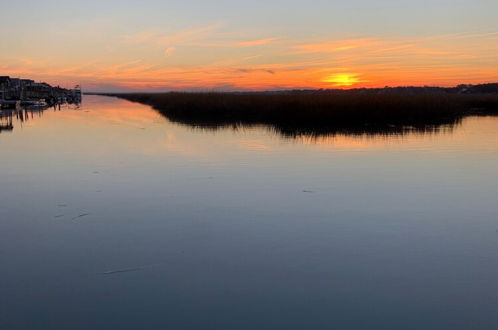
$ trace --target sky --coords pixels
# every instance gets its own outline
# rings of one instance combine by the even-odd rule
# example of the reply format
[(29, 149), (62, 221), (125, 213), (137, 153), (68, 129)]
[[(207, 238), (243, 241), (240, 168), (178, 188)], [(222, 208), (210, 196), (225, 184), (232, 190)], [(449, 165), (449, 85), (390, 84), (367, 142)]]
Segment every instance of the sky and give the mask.
[(67, 87), (80, 84), (85, 91), (239, 90), (269, 90), (303, 88), (343, 88), (421, 85), (453, 86), (463, 83), (498, 82), (498, 0), (419, 0), (351, 0), (347, 1), (297, 0), (250, 1), (200, 0), (169, 1), (165, 0), (96, 0), (80, 1), (0, 0), (1, 19), (0, 74), (33, 79)]

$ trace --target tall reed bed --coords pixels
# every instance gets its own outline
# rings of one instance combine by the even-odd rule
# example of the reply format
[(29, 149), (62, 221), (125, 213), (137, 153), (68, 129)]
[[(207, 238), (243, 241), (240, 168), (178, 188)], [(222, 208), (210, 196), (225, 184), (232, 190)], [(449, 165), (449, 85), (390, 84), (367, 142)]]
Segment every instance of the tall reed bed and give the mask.
[(405, 94), (314, 93), (190, 93), (170, 92), (172, 93), (148, 93), (106, 94), (152, 106), (173, 121), (200, 127), (211, 127), (231, 125), (257, 124), (270, 125), (286, 130), (362, 129), (362, 127), (382, 127), (410, 125), (416, 127), (457, 123), (464, 115), (494, 113), (498, 110), (498, 95), (467, 95), (447, 93)]

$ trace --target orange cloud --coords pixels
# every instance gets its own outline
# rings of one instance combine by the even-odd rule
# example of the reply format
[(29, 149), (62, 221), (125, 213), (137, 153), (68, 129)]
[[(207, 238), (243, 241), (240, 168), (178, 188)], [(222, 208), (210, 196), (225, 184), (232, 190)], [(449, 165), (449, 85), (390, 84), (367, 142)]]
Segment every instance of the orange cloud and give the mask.
[(243, 47), (249, 47), (262, 45), (266, 45), (273, 42), (277, 40), (277, 38), (269, 38), (265, 39), (255, 40), (239, 42), (236, 45)]

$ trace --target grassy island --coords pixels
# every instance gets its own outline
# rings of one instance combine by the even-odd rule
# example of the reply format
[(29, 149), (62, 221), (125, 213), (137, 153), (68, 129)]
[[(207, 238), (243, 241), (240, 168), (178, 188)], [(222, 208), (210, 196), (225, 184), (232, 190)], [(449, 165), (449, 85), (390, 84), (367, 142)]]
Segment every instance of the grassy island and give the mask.
[(456, 124), (463, 116), (494, 114), (498, 112), (498, 94), (486, 93), (474, 93), (464, 94), (444, 89), (420, 89), (411, 90), (386, 89), (339, 91), (295, 91), (281, 92), (193, 93), (181, 92), (159, 93), (122, 93), (104, 94), (152, 106), (172, 121), (199, 127), (213, 128), (234, 125), (271, 125), (284, 134), (317, 133), (327, 133), (347, 130), (359, 132), (401, 130), (408, 126), (414, 129), (427, 130), (441, 125)]

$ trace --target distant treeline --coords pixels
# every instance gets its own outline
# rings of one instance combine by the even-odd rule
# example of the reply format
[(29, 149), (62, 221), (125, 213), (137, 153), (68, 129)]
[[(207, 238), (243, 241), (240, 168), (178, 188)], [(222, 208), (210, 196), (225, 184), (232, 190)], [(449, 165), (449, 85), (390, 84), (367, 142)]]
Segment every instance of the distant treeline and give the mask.
[(488, 84), (475, 86), (463, 85), (453, 88), (423, 87), (407, 87), (372, 89), (334, 90), (311, 90), (264, 92), (235, 92), (185, 93), (181, 92), (159, 93), (148, 93), (104, 94), (152, 106), (169, 119), (173, 121), (197, 127), (214, 128), (233, 125), (269, 125), (285, 135), (308, 134), (327, 134), (340, 131), (357, 132), (384, 132), (405, 130), (407, 126), (421, 130), (431, 130), (440, 125), (454, 124), (466, 115), (498, 114), (498, 84)]

